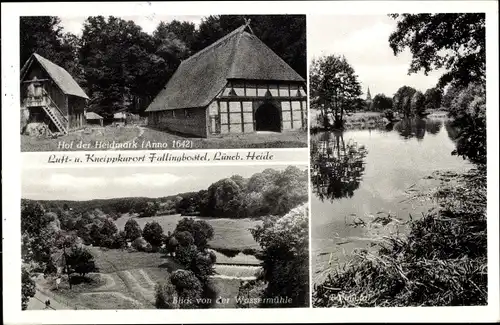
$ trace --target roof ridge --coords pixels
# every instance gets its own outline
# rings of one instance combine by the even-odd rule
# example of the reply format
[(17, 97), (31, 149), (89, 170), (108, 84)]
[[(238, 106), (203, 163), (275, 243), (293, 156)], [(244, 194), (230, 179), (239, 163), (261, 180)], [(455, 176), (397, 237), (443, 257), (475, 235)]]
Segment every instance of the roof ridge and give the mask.
[(242, 32), (239, 35), (238, 39), (237, 39), (232, 52), (230, 61), (231, 63), (230, 69), (228, 70), (228, 74), (226, 75), (226, 79), (230, 78), (232, 76), (234, 68), (235, 68), (235, 62), (236, 52), (237, 52), (240, 41), (244, 32), (244, 29), (248, 26), (244, 24)]
[(189, 61), (194, 58), (205, 52), (226, 40), (227, 39), (242, 31), (246, 28), (246, 25), (242, 25), (230, 33), (221, 38), (215, 42), (202, 49), (191, 56), (185, 60), (180, 63), (182, 64), (185, 62)]

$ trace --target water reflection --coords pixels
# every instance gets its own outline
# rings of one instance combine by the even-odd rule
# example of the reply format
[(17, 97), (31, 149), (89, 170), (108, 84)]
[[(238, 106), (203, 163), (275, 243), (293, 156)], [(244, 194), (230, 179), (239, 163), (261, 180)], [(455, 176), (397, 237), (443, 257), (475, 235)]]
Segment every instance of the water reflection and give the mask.
[(322, 201), (328, 199), (332, 201), (335, 199), (353, 196), (355, 190), (359, 187), (365, 168), (364, 160), (367, 154), (366, 148), (356, 142), (351, 140), (345, 143), (342, 132), (328, 132), (321, 134), (318, 140), (312, 140), (311, 145), (311, 180), (313, 187), (313, 191)]
[(413, 118), (409, 118), (407, 119), (403, 119), (394, 125), (394, 129), (405, 139), (415, 138), (420, 141), (425, 137), (425, 133), (428, 132), (434, 135), (438, 134), (442, 126), (442, 121), (433, 119)]

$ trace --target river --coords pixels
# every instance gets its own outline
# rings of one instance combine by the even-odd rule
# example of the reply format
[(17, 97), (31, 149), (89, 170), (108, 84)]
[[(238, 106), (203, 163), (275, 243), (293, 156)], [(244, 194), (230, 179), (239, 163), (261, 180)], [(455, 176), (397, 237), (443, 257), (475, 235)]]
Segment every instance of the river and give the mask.
[[(342, 264), (354, 249), (373, 247), (374, 234), (382, 235), (396, 231), (404, 231), (401, 224), (409, 219), (410, 214), (415, 217), (420, 216), (435, 205), (429, 200), (408, 201), (407, 189), (423, 190), (436, 185), (437, 181), (431, 177), (435, 171), (448, 171), (459, 172), (470, 168), (469, 163), (459, 157), (450, 154), (456, 148), (452, 138), (454, 133), (446, 119), (440, 118), (421, 119), (403, 120), (385, 128), (378, 129), (350, 130), (342, 132), (322, 132), (311, 136), (311, 237), (313, 282), (318, 283), (322, 281), (330, 269)], [(369, 222), (380, 216), (389, 216), (395, 221), (386, 227), (363, 226), (362, 222)]]

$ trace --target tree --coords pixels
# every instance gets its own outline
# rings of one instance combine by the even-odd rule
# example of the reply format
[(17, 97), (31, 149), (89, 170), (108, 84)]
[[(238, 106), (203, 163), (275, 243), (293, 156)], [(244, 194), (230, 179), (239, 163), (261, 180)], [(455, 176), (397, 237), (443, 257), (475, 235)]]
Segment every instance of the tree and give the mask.
[(359, 106), (358, 100), (362, 93), (358, 78), (354, 70), (344, 57), (333, 55), (313, 60), (310, 70), (310, 78), (311, 106), (321, 109), (324, 119), (324, 127), (330, 127), (329, 117), (332, 116), (334, 121), (333, 127), (339, 129), (343, 129), (343, 119), (346, 112), (354, 110)]
[(179, 244), (178, 240), (173, 236), (170, 236), (167, 241), (166, 244), (167, 251), (170, 255), (171, 257), (176, 251), (176, 249)]
[(186, 268), (191, 269), (193, 262), (196, 257), (198, 253), (198, 251), (197, 247), (193, 244), (189, 244), (185, 245), (180, 244), (176, 247), (175, 256), (176, 260), (181, 264), (186, 267)]
[(376, 95), (375, 95), (372, 101), (371, 108), (372, 111), (382, 112), (386, 110), (387, 109), (391, 109), (393, 106), (392, 102), (392, 98), (385, 96), (387, 95), (382, 94), (378, 94)]
[(32, 274), (31, 274), (26, 266), (22, 266), (21, 280), (22, 284), (21, 293), (22, 298), (21, 303), (22, 310), (26, 310), (28, 305), (29, 299), (35, 295), (36, 291), (35, 283), (33, 279), (32, 278)]
[(410, 105), (411, 105), (411, 110), (412, 114), (420, 115), (424, 112), (425, 108), (424, 106), (425, 100), (425, 98), (421, 91), (416, 91), (412, 97)]
[(192, 218), (182, 218), (178, 223), (174, 232), (175, 235), (179, 241), (179, 244), (184, 245), (181, 239), (177, 234), (187, 232), (192, 236), (194, 245), (196, 245), (201, 251), (207, 247), (208, 241), (212, 239), (214, 235), (214, 231), (212, 226), (206, 222), (202, 220), (196, 220)]
[(36, 53), (67, 69), (73, 75), (78, 75), (75, 65), (77, 59), (76, 52), (77, 43), (76, 36), (69, 33), (64, 34), (60, 18), (53, 16), (22, 16), (20, 19), (20, 66), (22, 67), (32, 54)]
[(238, 215), (239, 205), (238, 203), (240, 199), (241, 190), (234, 180), (227, 178), (212, 184), (208, 189), (207, 213), (212, 216), (223, 217), (234, 217)]
[(412, 115), (411, 101), (416, 91), (414, 88), (407, 86), (401, 86), (393, 97), (393, 110), (397, 112), (402, 113), (407, 117)]
[(486, 69), (485, 40), (485, 13), (437, 13), (435, 14), (395, 14), (389, 15), (398, 22), (396, 29), (389, 37), (389, 44), (396, 55), (408, 48), (412, 54), (412, 60), (410, 66), (409, 73), (414, 73), (423, 70), (425, 74), (433, 70), (445, 68), (449, 71), (440, 77), (438, 85), (441, 88), (451, 82), (464, 86), (474, 82), (484, 82)]
[(162, 21), (157, 27), (152, 36), (156, 39), (160, 39), (169, 37), (169, 34), (173, 34), (178, 39), (184, 43), (187, 49), (193, 49), (194, 44), (197, 38), (197, 32), (195, 24), (191, 22), (174, 20), (167, 23)]
[(140, 215), (141, 219), (143, 217), (151, 217), (155, 215), (156, 215), (157, 212), (159, 207), (155, 202), (147, 202), (145, 206), (144, 210), (141, 211)]
[(99, 231), (100, 231), (102, 239), (103, 238), (110, 238), (118, 232), (118, 230), (115, 224), (112, 219), (107, 218), (105, 219), (104, 219), (103, 223)]
[(101, 233), (100, 228), (97, 224), (93, 223), (90, 228), (90, 231), (89, 236), (91, 240), (91, 243), (96, 246), (101, 246), (103, 239), (103, 237)]
[(425, 109), (438, 109), (441, 107), (442, 95), (442, 91), (439, 87), (428, 88), (424, 95), (425, 96), (425, 100), (424, 105)]
[(112, 248), (120, 249), (122, 248), (126, 248), (127, 246), (127, 238), (126, 233), (125, 231), (121, 231), (119, 232), (113, 236), (112, 241)]
[(144, 227), (143, 231), (143, 235), (144, 239), (152, 245), (152, 246), (157, 247), (161, 246), (163, 238), (163, 229), (159, 223), (155, 221), (151, 222), (148, 222)]
[(459, 94), (463, 89), (464, 88), (459, 86), (452, 84), (447, 87), (447, 88), (443, 96), (442, 101), (442, 106), (448, 110), (452, 109), (452, 103), (453, 101)]
[(171, 283), (175, 286), (179, 301), (183, 301), (178, 305), (182, 309), (190, 309), (198, 307), (198, 301), (201, 297), (203, 292), (203, 288), (202, 284), (192, 271), (188, 270), (178, 269), (171, 274)]
[(108, 118), (115, 112), (122, 108), (130, 108), (134, 111), (141, 113), (157, 93), (181, 61), (177, 53), (185, 51), (185, 47), (178, 39), (167, 38), (160, 35), (156, 38), (146, 33), (132, 21), (127, 21), (111, 16), (107, 18), (101, 16), (90, 17), (84, 22), (79, 53), (86, 86), (91, 98), (90, 109)]
[(216, 254), (211, 251), (209, 252), (198, 252), (194, 259), (192, 263), (192, 270), (197, 277), (199, 278), (202, 283), (206, 283), (211, 275), (215, 274), (214, 265), (216, 261)]
[(474, 163), (485, 166), (487, 161), (486, 132), (486, 90), (484, 85), (471, 84), (467, 88), (460, 92), (458, 96), (453, 100), (451, 105), (450, 114), (454, 119), (452, 123), (459, 131), (455, 140), (457, 149), (453, 151), (453, 154), (467, 158)]
[(91, 253), (86, 249), (82, 247), (73, 246), (67, 254), (66, 252), (66, 262), (69, 267), (71, 271), (73, 271), (83, 277), (88, 273), (97, 271), (97, 267), (95, 265), (94, 259)]
[(125, 235), (128, 240), (132, 241), (136, 239), (137, 238), (142, 236), (142, 231), (139, 225), (135, 219), (131, 218), (130, 218), (126, 223), (124, 227)]
[[(291, 303), (283, 303), (287, 307), (299, 307), (308, 305), (309, 297), (309, 291), (308, 280), (309, 276), (308, 231), (308, 211), (307, 204), (303, 204), (289, 212), (287, 215), (276, 219), (264, 221), (264, 225), (258, 226), (251, 230), (254, 239), (258, 242), (261, 247), (263, 252), (262, 257), (263, 261), (262, 266), (264, 270), (263, 275), (264, 279), (267, 283), (263, 298), (287, 297), (291, 298)], [(270, 307), (278, 307), (281, 305), (270, 305)]]

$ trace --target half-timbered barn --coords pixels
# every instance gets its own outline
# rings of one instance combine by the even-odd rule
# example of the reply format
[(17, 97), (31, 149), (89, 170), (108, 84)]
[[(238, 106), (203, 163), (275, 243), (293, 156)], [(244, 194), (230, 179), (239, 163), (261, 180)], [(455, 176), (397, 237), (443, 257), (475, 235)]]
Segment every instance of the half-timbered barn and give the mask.
[(21, 106), (22, 114), (26, 116), (24, 120), (26, 124), (31, 123), (45, 123), (51, 133), (66, 133), (73, 130), (79, 129), (85, 126), (85, 110), (88, 97), (79, 85), (65, 69), (35, 53), (30, 57), (21, 70)]
[(305, 80), (282, 59), (252, 33), (245, 30), (248, 25), (244, 25), (182, 62), (172, 77), (146, 110), (148, 114), (148, 125), (155, 128), (203, 137), (209, 137), (227, 134), (237, 134), (264, 131), (283, 132), (289, 130), (297, 130), (306, 126), (307, 108), (306, 101)]

